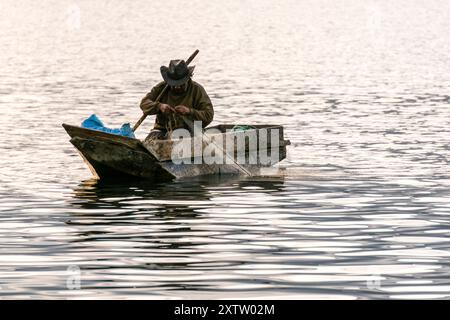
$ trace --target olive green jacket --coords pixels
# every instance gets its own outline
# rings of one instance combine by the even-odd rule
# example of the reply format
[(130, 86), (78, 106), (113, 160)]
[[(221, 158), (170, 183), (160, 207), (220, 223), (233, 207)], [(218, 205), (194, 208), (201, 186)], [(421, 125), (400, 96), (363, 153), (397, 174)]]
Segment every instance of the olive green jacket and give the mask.
[(162, 82), (153, 87), (151, 91), (142, 99), (140, 106), (143, 112), (149, 115), (157, 115), (155, 122), (154, 129), (167, 130), (173, 130), (179, 128), (184, 128), (189, 129), (182, 117), (176, 114), (166, 115), (162, 114), (159, 110), (159, 102), (167, 104), (173, 107), (180, 105), (183, 105), (191, 109), (190, 113), (184, 116), (188, 119), (194, 121), (202, 121), (202, 126), (205, 127), (212, 122), (214, 114), (212, 103), (204, 88), (199, 84), (192, 80), (189, 79), (187, 91), (181, 95), (176, 95), (168, 89), (162, 96), (158, 103), (154, 101), (166, 85), (166, 83)]

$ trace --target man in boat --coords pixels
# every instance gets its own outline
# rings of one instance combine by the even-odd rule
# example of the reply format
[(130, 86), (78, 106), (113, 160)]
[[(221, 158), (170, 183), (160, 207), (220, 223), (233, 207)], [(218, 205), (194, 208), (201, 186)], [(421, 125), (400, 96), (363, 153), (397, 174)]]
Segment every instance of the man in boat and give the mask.
[[(203, 128), (212, 122), (214, 114), (213, 106), (209, 97), (204, 88), (199, 84), (191, 79), (193, 74), (194, 67), (188, 67), (184, 60), (171, 60), (168, 67), (164, 66), (160, 68), (161, 74), (164, 80), (152, 88), (150, 92), (142, 99), (140, 107), (145, 114), (150, 115), (156, 115), (155, 125), (149, 134), (146, 139), (167, 139), (171, 131), (180, 128), (191, 129), (187, 122), (202, 121)], [(163, 94), (159, 101), (155, 101), (166, 85), (170, 86), (167, 91)]]

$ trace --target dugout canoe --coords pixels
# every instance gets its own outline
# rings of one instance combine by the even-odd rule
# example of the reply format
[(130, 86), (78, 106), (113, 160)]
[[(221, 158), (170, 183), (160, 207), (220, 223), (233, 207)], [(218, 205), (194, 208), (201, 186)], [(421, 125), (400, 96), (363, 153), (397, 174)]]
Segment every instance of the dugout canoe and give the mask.
[[(92, 173), (96, 178), (104, 180), (124, 178), (133, 178), (157, 180), (167, 180), (206, 175), (239, 174), (243, 172), (231, 159), (238, 162), (247, 171), (256, 175), (261, 168), (270, 166), (286, 158), (286, 147), (290, 144), (289, 140), (285, 140), (283, 127), (279, 125), (253, 125), (251, 129), (244, 131), (230, 131), (235, 125), (219, 125), (207, 128), (204, 135), (178, 139), (145, 141), (81, 127), (63, 124), (64, 128), (70, 137), (70, 141), (80, 154)], [(223, 161), (208, 162), (205, 149), (209, 147), (216, 150), (210, 154), (215, 156), (218, 149), (223, 152)], [(181, 150), (188, 151), (189, 147), (193, 153), (179, 151)], [(202, 150), (199, 155), (198, 150)]]

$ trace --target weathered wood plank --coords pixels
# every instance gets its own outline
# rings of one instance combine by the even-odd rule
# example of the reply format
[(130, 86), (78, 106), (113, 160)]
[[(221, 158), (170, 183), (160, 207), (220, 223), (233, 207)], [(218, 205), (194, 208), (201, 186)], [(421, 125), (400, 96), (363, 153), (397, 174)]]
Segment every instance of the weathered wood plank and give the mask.
[[(193, 157), (203, 153), (203, 152), (210, 144), (208, 140), (213, 141), (213, 144), (217, 145), (224, 151), (224, 155), (227, 154), (236, 160), (239, 155), (251, 153), (257, 155), (259, 150), (267, 150), (270, 154), (270, 149), (277, 148), (282, 148), (290, 144), (289, 140), (284, 140), (283, 131), (283, 127), (273, 125), (269, 126), (255, 125), (258, 129), (253, 130), (229, 132), (223, 132), (235, 125), (219, 125), (214, 127), (208, 128), (222, 131), (222, 133), (213, 133), (207, 130), (205, 134), (208, 138), (204, 139), (200, 136), (181, 139), (143, 141), (143, 146), (150, 152), (160, 161), (174, 161), (186, 158), (174, 151), (183, 149), (190, 150), (189, 154)], [(277, 141), (272, 141), (271, 136), (271, 130), (278, 130), (278, 137)], [(233, 145), (228, 146), (229, 142)], [(285, 158), (280, 158), (280, 161)]]
[(88, 139), (94, 139), (96, 138), (113, 143), (125, 144), (131, 148), (141, 149), (142, 151), (147, 150), (143, 146), (141, 141), (138, 139), (113, 134), (101, 131), (89, 129), (85, 128), (66, 124), (62, 124), (62, 125), (71, 138), (76, 137)]
[(162, 177), (173, 178), (175, 177), (162, 168), (158, 162), (147, 152), (143, 152), (132, 148), (124, 144), (114, 143), (92, 139), (87, 139), (75, 137), (70, 141), (83, 155), (93, 168), (99, 177), (102, 178), (112, 173), (131, 175), (136, 177), (153, 178)]

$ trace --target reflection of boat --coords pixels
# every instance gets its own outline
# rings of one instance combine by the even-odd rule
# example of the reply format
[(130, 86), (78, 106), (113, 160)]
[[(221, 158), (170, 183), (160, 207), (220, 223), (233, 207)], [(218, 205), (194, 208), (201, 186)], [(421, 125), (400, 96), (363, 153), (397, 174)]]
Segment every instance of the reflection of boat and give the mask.
[[(72, 228), (73, 242), (86, 242), (94, 245), (100, 241), (115, 241), (119, 239), (132, 242), (139, 241), (137, 254), (142, 253), (142, 242), (148, 242), (151, 247), (160, 250), (183, 248), (191, 249), (197, 244), (192, 235), (203, 229), (201, 219), (211, 222), (211, 210), (217, 213), (218, 206), (225, 211), (219, 210), (219, 220), (222, 220), (222, 212), (232, 212), (234, 205), (241, 203), (245, 209), (248, 205), (246, 201), (249, 192), (260, 194), (254, 200), (260, 200), (265, 201), (272, 196), (277, 198), (285, 192), (284, 177), (280, 176), (243, 178), (236, 175), (209, 175), (163, 182), (158, 182), (147, 180), (119, 181), (106, 181), (93, 178), (83, 181), (77, 186), (73, 188), (72, 197), (68, 199), (72, 209), (68, 211), (68, 218), (64, 222)], [(233, 200), (233, 207), (226, 202), (218, 204), (217, 199), (224, 196), (233, 198), (241, 196), (244, 202)], [(213, 235), (217, 229), (211, 229)], [(210, 240), (215, 244), (216, 239)], [(167, 267), (167, 263), (160, 266)]]
[[(232, 163), (226, 162), (222, 164), (213, 163), (209, 164), (203, 162), (199, 164), (189, 163), (194, 157), (190, 155), (189, 159), (180, 158), (175, 160), (190, 160), (177, 164), (172, 155), (177, 142), (188, 143), (195, 150), (197, 138), (166, 140), (157, 140), (149, 142), (143, 142), (136, 139), (85, 128), (63, 124), (63, 126), (71, 138), (71, 142), (81, 154), (94, 176), (101, 179), (131, 177), (160, 180), (216, 174), (239, 173), (239, 169)], [(218, 130), (215, 134), (208, 136), (212, 138), (207, 144), (211, 145), (211, 140), (215, 146), (217, 141), (225, 141), (231, 134), (233, 142), (243, 137), (245, 147), (241, 150), (235, 147), (233, 155), (234, 160), (242, 159), (242, 153), (246, 162), (240, 166), (251, 172), (255, 172), (260, 168), (269, 166), (286, 158), (286, 147), (290, 142), (283, 139), (283, 127), (279, 126), (265, 125), (254, 126), (254, 129), (243, 132), (225, 132), (233, 127), (232, 125), (221, 125), (209, 128)], [(267, 158), (276, 153), (276, 162), (272, 157), (269, 162), (263, 161), (258, 157), (264, 150)], [(249, 137), (253, 132), (256, 137), (257, 144), (252, 144)], [(201, 148), (205, 148), (205, 140), (201, 139)], [(254, 154), (258, 155), (256, 160), (250, 156)], [(265, 140), (260, 139), (264, 131)], [(277, 130), (277, 135), (270, 134)], [(275, 136), (277, 141), (272, 141)]]
[[(83, 181), (73, 189), (73, 203), (87, 209), (106, 209), (105, 203), (112, 208), (130, 211), (138, 211), (142, 209), (143, 201), (147, 204), (151, 204), (151, 208), (164, 214), (175, 208), (178, 212), (191, 212), (199, 207), (192, 206), (192, 202), (210, 201), (218, 189), (222, 190), (245, 194), (250, 189), (269, 194), (276, 195), (283, 191), (285, 178), (281, 176), (262, 176), (243, 179), (236, 175), (209, 175), (195, 177), (187, 179), (180, 179), (167, 182), (157, 182), (146, 180), (120, 181), (104, 181), (93, 178)], [(128, 200), (136, 200), (135, 208)], [(211, 201), (211, 206), (215, 205)]]

